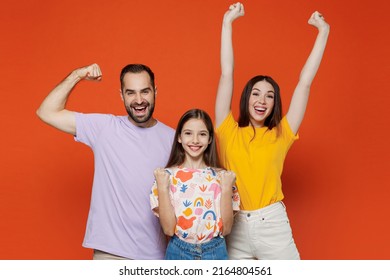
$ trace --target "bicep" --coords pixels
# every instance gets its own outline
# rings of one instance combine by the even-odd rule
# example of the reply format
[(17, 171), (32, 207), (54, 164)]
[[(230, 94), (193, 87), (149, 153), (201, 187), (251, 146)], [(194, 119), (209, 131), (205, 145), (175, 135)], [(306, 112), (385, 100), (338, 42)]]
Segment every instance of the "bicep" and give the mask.
[(220, 79), (216, 98), (215, 109), (215, 123), (216, 127), (219, 127), (222, 123), (229, 113), (231, 108), (231, 104), (233, 91), (233, 78), (229, 76), (227, 76), (221, 75)]
[(57, 129), (69, 134), (76, 135), (76, 113), (72, 111), (65, 110), (61, 110), (60, 112), (51, 113), (44, 115), (39, 115), (40, 118), (46, 123), (52, 126)]
[(297, 133), (302, 122), (306, 111), (309, 95), (310, 91), (310, 87), (303, 85), (299, 83), (296, 88), (295, 90), (291, 101), (290, 106), (286, 115), (289, 124), (294, 134), (296, 134)]

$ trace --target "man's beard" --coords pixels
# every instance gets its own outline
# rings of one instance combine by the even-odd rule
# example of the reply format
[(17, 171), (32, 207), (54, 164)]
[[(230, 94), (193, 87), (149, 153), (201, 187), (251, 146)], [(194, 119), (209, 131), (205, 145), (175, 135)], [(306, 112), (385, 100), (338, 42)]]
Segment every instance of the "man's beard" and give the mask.
[(149, 107), (148, 113), (142, 117), (141, 118), (133, 114), (131, 107), (132, 106), (125, 106), (127, 112), (130, 118), (136, 123), (142, 124), (143, 123), (147, 122), (152, 116), (154, 111), (155, 105), (154, 103), (150, 104), (151, 103), (147, 103), (146, 107), (147, 107), (146, 111)]

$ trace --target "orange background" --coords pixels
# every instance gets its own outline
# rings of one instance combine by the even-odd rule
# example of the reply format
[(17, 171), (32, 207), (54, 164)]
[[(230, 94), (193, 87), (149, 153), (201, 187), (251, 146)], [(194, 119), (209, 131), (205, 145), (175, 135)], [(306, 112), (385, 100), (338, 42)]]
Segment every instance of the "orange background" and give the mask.
[[(35, 111), (49, 91), (74, 68), (97, 62), (103, 71), (102, 83), (81, 81), (68, 102), (68, 108), (76, 111), (126, 114), (119, 96), (119, 72), (127, 63), (145, 63), (155, 71), (158, 90), (155, 115), (158, 119), (174, 127), (184, 110), (195, 107), (204, 108), (214, 117), (214, 102), (219, 76), (219, 50), (221, 19), (231, 1), (220, 0), (190, 1), (173, 0), (159, 1), (142, 0), (84, 1), (20, 1), (2, 0), (0, 15), (0, 90), (2, 95), (0, 155), (1, 184), (0, 193), (0, 259), (91, 259), (92, 251), (81, 246), (89, 207), (93, 169), (93, 154), (87, 146), (74, 142), (72, 137), (45, 125), (35, 116)], [(255, 74), (269, 74), (280, 83), (286, 111), (301, 69), (312, 47), (317, 31), (306, 22), (313, 11), (320, 10), (331, 25), (331, 33), (322, 64), (313, 85), (307, 113), (300, 131), (300, 140), (295, 143), (286, 160), (283, 178), (287, 206), (296, 242), (303, 259), (390, 259), (389, 184), (388, 110), (389, 106), (389, 5), (386, 0), (334, 1), (301, 0), (243, 1), (247, 14), (234, 24), (234, 41), (236, 60), (236, 90), (233, 102), (233, 111), (237, 117), (239, 93), (247, 80)]]

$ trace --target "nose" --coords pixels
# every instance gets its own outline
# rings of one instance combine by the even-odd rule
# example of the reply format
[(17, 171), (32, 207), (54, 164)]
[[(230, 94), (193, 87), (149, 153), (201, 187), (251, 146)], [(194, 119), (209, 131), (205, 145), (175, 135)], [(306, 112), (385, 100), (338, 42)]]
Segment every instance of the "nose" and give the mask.
[(135, 100), (135, 102), (139, 104), (142, 103), (142, 98), (141, 93), (136, 93)]
[(198, 138), (198, 137), (195, 133), (192, 140), (192, 141), (194, 144), (198, 144), (199, 143)]
[(266, 95), (262, 94), (258, 97), (260, 98), (258, 99), (261, 104), (265, 104), (265, 96)]

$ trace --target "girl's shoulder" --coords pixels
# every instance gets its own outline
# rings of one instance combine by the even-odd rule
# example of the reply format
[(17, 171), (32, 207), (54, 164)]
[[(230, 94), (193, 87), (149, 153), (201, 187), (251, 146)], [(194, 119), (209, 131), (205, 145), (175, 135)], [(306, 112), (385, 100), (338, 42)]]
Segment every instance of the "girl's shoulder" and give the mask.
[(219, 174), (221, 171), (225, 171), (225, 169), (221, 168), (213, 167), (209, 167), (208, 170), (210, 170), (210, 174), (211, 172), (213, 176), (219, 176)]
[(217, 173), (223, 171), (225, 171), (225, 169), (221, 168), (214, 167), (210, 167), (210, 169)]

